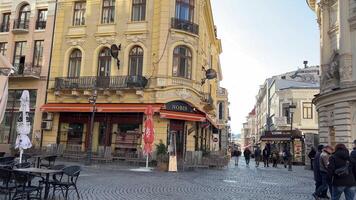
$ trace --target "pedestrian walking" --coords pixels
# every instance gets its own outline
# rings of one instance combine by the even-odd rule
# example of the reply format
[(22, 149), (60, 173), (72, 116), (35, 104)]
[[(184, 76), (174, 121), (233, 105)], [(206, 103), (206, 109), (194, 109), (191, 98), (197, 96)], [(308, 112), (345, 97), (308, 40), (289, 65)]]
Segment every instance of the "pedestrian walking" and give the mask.
[(282, 154), (283, 158), (284, 167), (287, 168), (287, 164), (288, 166), (288, 170), (291, 171), (292, 171), (292, 155), (289, 149), (289, 147), (285, 147)]
[(308, 156), (310, 160), (311, 166), (311, 170), (313, 170), (313, 163), (316, 153), (315, 149), (316, 148), (312, 147), (310, 152), (309, 152)]
[(266, 145), (264, 149), (263, 148), (263, 153), (262, 151), (263, 157), (264, 167), (269, 167), (269, 157), (270, 157), (268, 148), (267, 147)]
[[(317, 189), (322, 183), (322, 180), (320, 172), (320, 167), (319, 162), (320, 156), (324, 147), (323, 145), (318, 145), (317, 151), (315, 157), (313, 161), (313, 164), (314, 168), (313, 168), (315, 184), (315, 193)], [(327, 189), (321, 193), (320, 197), (323, 198), (329, 199), (329, 197), (327, 195)]]
[(236, 147), (234, 148), (233, 149), (231, 155), (231, 156), (234, 160), (235, 162), (235, 166), (237, 166), (239, 161), (239, 157), (238, 152), (239, 152), (237, 147)]
[(257, 147), (254, 152), (255, 159), (256, 167), (259, 167), (259, 165), (261, 157), (261, 151), (260, 147)]
[(272, 159), (273, 167), (277, 168), (277, 164), (279, 159), (279, 154), (277, 150), (276, 149), (272, 151)]
[(313, 194), (314, 198), (317, 199), (321, 198), (321, 197), (328, 189), (329, 187), (329, 191), (332, 195), (331, 189), (330, 191), (331, 185), (329, 184), (331, 184), (328, 172), (328, 168), (327, 167), (329, 163), (329, 159), (333, 151), (333, 148), (329, 145), (328, 145), (324, 147), (319, 159), (319, 165), (321, 180), (321, 184)]
[[(351, 151), (350, 158), (353, 168), (353, 171), (356, 172), (356, 141), (355, 139), (353, 143), (354, 147), (353, 145), (353, 150)], [(356, 181), (356, 173), (354, 173), (355, 179)]]
[(249, 165), (251, 154), (251, 150), (250, 152), (249, 148), (245, 148), (244, 152), (243, 153), (245, 158), (246, 164), (248, 167)]
[(343, 192), (346, 200), (354, 200), (355, 195), (356, 191), (356, 182), (353, 170), (352, 162), (351, 164), (350, 160), (349, 151), (344, 144), (337, 144), (335, 148), (335, 152), (330, 156), (329, 160), (328, 171), (332, 181), (332, 200), (339, 200)]

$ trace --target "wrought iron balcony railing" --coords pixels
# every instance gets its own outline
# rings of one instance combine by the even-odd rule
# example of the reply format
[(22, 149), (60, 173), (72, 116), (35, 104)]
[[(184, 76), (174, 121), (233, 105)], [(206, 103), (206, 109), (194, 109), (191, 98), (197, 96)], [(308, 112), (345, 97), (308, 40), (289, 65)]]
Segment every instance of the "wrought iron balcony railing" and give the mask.
[(66, 90), (73, 89), (84, 90), (96, 88), (99, 89), (114, 89), (112, 90), (121, 89), (131, 89), (129, 88), (138, 89), (142, 89), (146, 87), (148, 83), (148, 81), (145, 77), (141, 76), (112, 76), (102, 77), (88, 76), (83, 77), (59, 77), (55, 78), (55, 90)]
[(29, 28), (29, 20), (18, 20), (18, 19), (14, 21), (14, 25), (13, 29), (16, 30), (28, 30)]
[(33, 66), (33, 64), (31, 63), (27, 63), (25, 64), (14, 64), (15, 72), (13, 75), (12, 73), (12, 77), (27, 77), (40, 78), (41, 70), (41, 66)]
[(46, 29), (46, 21), (36, 21), (36, 30), (42, 30)]
[(172, 18), (171, 26), (172, 28), (181, 30), (189, 32), (194, 34), (197, 35), (199, 34), (199, 25), (189, 21), (180, 19), (178, 18)]

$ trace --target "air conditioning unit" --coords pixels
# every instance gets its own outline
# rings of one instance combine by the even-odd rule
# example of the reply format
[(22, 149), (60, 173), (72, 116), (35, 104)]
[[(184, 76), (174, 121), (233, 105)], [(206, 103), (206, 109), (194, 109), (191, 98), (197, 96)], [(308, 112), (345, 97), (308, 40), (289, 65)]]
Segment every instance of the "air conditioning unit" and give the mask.
[(52, 129), (52, 122), (50, 121), (43, 121), (41, 124), (42, 131), (43, 130), (48, 130), (48, 131)]
[(53, 119), (53, 113), (44, 112), (43, 114), (42, 112), (42, 120), (52, 121)]

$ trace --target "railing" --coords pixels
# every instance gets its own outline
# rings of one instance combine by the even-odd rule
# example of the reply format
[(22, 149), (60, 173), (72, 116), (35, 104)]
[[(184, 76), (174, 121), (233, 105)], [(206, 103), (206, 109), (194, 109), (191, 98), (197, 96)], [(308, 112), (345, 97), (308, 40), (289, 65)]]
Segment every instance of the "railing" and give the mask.
[(77, 89), (81, 89), (83, 90), (96, 88), (101, 89), (124, 89), (135, 88), (142, 89), (147, 86), (148, 81), (145, 77), (141, 76), (115, 76), (101, 77), (88, 76), (84, 77), (61, 77), (55, 78), (55, 90)]
[(5, 24), (0, 24), (0, 32), (9, 32), (9, 24), (7, 23)]
[(42, 30), (46, 29), (46, 21), (36, 21), (36, 30)]
[(180, 86), (184, 86), (192, 88), (200, 92), (201, 90), (202, 92), (202, 87), (201, 82), (196, 81), (189, 79), (178, 77), (167, 77), (161, 76), (159, 77), (154, 77), (150, 79), (150, 87), (165, 87)]
[(227, 90), (225, 88), (219, 87), (217, 91), (217, 95), (220, 96), (227, 96)]
[(29, 20), (15, 20), (14, 23), (14, 27), (12, 28), (17, 29), (28, 30), (29, 28)]
[(12, 76), (15, 77), (30, 77), (39, 78), (41, 73), (41, 66), (34, 66), (30, 63), (26, 63), (25, 65), (21, 64), (14, 64), (15, 72)]
[(171, 26), (172, 28), (181, 30), (185, 31), (198, 35), (199, 33), (199, 25), (198, 25), (194, 23), (189, 21), (176, 18), (172, 18)]
[(202, 93), (203, 95), (202, 101), (208, 105), (213, 105), (214, 103), (214, 101), (210, 93)]

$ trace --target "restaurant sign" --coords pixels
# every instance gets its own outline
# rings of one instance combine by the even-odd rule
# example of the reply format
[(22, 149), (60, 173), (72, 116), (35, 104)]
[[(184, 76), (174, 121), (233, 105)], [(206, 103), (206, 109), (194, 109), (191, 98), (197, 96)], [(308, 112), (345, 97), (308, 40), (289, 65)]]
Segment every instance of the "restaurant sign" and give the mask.
[(193, 107), (192, 107), (188, 104), (184, 102), (180, 101), (172, 101), (174, 102), (170, 102), (166, 104), (166, 110), (179, 112), (183, 112), (194, 113), (194, 111)]

